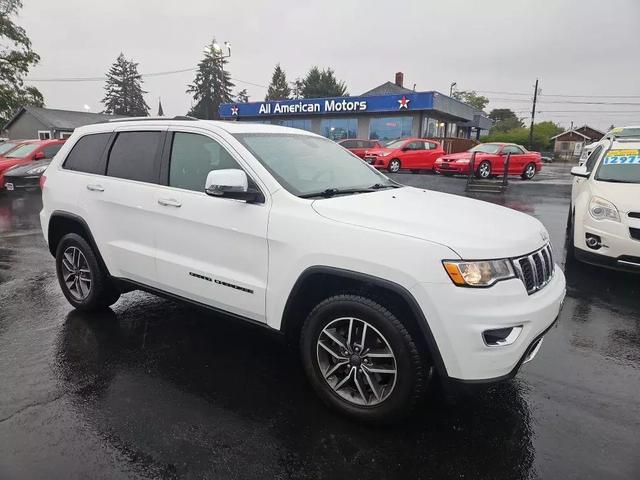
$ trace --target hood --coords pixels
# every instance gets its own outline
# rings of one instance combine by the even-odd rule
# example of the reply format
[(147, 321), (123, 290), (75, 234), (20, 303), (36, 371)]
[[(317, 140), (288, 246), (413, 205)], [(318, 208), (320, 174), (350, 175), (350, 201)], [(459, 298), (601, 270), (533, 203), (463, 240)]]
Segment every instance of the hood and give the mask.
[(542, 224), (533, 217), (508, 208), (485, 202), (454, 195), (409, 187), (386, 189), (379, 192), (337, 197), (315, 201), (312, 206), (318, 214), (335, 221), (367, 228), (409, 236), (441, 244), (452, 249), (464, 260), (515, 257), (529, 253), (543, 246), (548, 240), (548, 234)]
[(636, 212), (640, 212), (640, 184), (603, 182), (601, 181), (594, 181), (591, 186), (592, 194), (600, 197), (613, 203), (621, 213)]
[(12, 158), (0, 157), (0, 172), (2, 172), (13, 165), (25, 163), (25, 160), (21, 158)]
[(48, 166), (51, 162), (50, 158), (49, 160), (42, 160), (38, 161), (30, 162), (13, 167), (7, 170), (5, 174), (15, 176), (20, 175), (24, 175), (32, 169), (43, 166)]

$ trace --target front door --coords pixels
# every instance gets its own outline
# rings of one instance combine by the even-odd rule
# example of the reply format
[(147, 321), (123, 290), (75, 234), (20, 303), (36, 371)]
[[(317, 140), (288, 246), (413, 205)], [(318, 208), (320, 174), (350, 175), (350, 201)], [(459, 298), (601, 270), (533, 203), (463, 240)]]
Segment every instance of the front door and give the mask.
[(423, 168), (424, 160), (424, 143), (421, 141), (411, 141), (404, 146), (404, 150), (401, 159), (402, 168), (411, 169), (418, 169)]
[(259, 321), (264, 323), (268, 258), (267, 229), (269, 203), (251, 204), (237, 200), (208, 196), (204, 191), (206, 177), (210, 171), (220, 169), (242, 169), (241, 160), (233, 155), (223, 139), (194, 129), (181, 128), (170, 132), (165, 148), (167, 152), (163, 159), (163, 186), (158, 188), (155, 200), (155, 210), (162, 218), (157, 222), (156, 235), (158, 280), (164, 290), (201, 303)]
[[(506, 160), (506, 156), (509, 152), (511, 155), (509, 159), (509, 174), (521, 174), (524, 168), (524, 163), (526, 159), (526, 155), (522, 148), (515, 145), (505, 145), (502, 151), (503, 157), (502, 161), (504, 162)], [(503, 170), (503, 166), (500, 169), (501, 173)]]

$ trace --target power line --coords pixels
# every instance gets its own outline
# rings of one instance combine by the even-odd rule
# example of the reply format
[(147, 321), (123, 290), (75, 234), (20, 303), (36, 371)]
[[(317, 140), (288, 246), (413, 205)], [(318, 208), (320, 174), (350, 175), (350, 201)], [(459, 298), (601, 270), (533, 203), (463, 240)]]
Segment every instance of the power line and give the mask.
[[(587, 94), (583, 95), (569, 94), (551, 94), (541, 93), (540, 95), (543, 97), (549, 97), (572, 98), (640, 98), (640, 95), (599, 95)], [(509, 95), (527, 96), (530, 97), (531, 93), (518, 92), (500, 91), (478, 90), (476, 91), (479, 93)]]

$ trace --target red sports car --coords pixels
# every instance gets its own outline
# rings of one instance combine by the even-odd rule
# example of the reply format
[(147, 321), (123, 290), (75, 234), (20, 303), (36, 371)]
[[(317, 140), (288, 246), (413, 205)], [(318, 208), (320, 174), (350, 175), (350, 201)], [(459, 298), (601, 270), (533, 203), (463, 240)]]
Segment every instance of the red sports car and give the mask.
[(433, 170), (436, 159), (445, 154), (440, 144), (434, 141), (418, 138), (408, 138), (396, 140), (390, 143), (384, 147), (368, 150), (364, 157), (365, 161), (378, 169), (386, 169), (390, 172), (394, 173), (402, 169), (410, 169), (413, 173), (423, 170)]
[(337, 142), (342, 146), (361, 158), (363, 158), (368, 150), (371, 149), (383, 147), (384, 145), (383, 143), (377, 140), (359, 139), (345, 139)]
[(504, 174), (504, 164), (507, 154), (511, 152), (508, 175), (519, 175), (526, 180), (532, 179), (541, 169), (542, 165), (540, 153), (528, 151), (520, 145), (504, 143), (486, 143), (475, 146), (466, 152), (444, 155), (436, 161), (435, 172), (445, 175), (462, 174), (468, 174), (470, 161), (474, 152), (476, 152), (474, 170), (477, 178), (488, 178), (494, 175)]
[(28, 163), (37, 160), (52, 159), (66, 140), (31, 140), (21, 142), (21, 144), (4, 155), (0, 157), (0, 192), (4, 185), (4, 172), (11, 167)]

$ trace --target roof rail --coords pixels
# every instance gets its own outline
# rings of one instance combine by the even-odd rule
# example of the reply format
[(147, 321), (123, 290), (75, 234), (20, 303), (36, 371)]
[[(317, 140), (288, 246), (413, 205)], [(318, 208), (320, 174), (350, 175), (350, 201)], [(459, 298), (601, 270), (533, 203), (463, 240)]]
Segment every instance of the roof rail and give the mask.
[(119, 123), (120, 122), (139, 121), (150, 120), (148, 121), (171, 120), (196, 121), (197, 121), (197, 118), (189, 116), (177, 116), (171, 117), (153, 116), (153, 117), (150, 116), (146, 117), (131, 117), (111, 119), (110, 118), (109, 122)]

